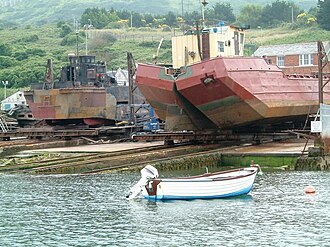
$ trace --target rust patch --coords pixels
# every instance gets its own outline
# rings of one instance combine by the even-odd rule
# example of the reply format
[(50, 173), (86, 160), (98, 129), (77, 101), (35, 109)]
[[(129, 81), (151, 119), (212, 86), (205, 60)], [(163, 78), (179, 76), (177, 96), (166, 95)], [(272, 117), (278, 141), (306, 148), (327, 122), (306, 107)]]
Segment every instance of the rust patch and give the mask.
[(324, 154), (329, 154), (330, 152), (330, 137), (324, 137), (323, 139), (322, 137), (324, 152)]
[(83, 92), (85, 93), (81, 93), (80, 98), (81, 106), (84, 107), (95, 107), (106, 106), (105, 92), (95, 92), (87, 93)]

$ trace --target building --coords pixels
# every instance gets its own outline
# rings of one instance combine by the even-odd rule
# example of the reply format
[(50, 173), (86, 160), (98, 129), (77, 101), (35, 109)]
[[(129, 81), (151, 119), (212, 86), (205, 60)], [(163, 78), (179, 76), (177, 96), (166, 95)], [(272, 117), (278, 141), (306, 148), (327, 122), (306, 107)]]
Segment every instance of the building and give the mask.
[(124, 70), (120, 68), (119, 67), (115, 74), (115, 78), (118, 85), (123, 86), (128, 86), (128, 71), (126, 70)]
[(213, 58), (221, 56), (225, 57), (232, 56), (243, 56), (245, 39), (245, 31), (241, 28), (234, 26), (225, 26), (219, 23), (219, 26), (211, 28), (206, 28), (199, 32), (195, 30), (188, 31), (183, 35), (172, 37), (172, 56), (173, 68), (178, 68), (196, 63), (202, 60)]
[(113, 83), (115, 83), (119, 86), (128, 86), (129, 82), (128, 75), (128, 70), (124, 70), (120, 68), (119, 68), (115, 71), (108, 71), (107, 74), (111, 79), (112, 84)]
[[(270, 62), (277, 65), (287, 74), (307, 74), (314, 73), (318, 71), (318, 51), (317, 42), (310, 43), (306, 43), (288, 44), (279, 45), (261, 46), (254, 52), (253, 56), (265, 57)], [(324, 47), (329, 57), (330, 45), (328, 41), (323, 43)], [(328, 72), (329, 68), (326, 72)]]
[(26, 105), (26, 100), (24, 96), (23, 92), (19, 91), (1, 101), (1, 110), (9, 111), (10, 110), (15, 107), (19, 105)]

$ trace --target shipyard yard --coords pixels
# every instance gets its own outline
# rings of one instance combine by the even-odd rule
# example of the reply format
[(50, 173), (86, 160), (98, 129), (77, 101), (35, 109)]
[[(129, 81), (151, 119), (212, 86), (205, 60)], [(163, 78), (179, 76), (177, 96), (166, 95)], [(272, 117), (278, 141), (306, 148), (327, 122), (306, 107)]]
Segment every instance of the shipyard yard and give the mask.
[[(236, 142), (222, 142), (210, 144), (192, 144), (188, 142), (177, 143), (172, 145), (164, 145), (164, 141), (144, 142), (146, 141), (94, 144), (83, 144), (71, 146), (64, 142), (61, 144), (58, 142), (32, 143), (27, 144), (21, 152), (13, 154), (4, 159), (0, 168), (0, 173), (22, 173), (45, 174), (71, 174), (104, 173), (122, 170), (137, 170), (148, 164), (153, 164), (165, 170), (179, 169), (209, 168), (214, 170), (228, 167), (249, 166), (252, 160), (260, 165), (263, 170), (318, 170), (321, 168), (317, 166), (298, 167), (297, 162), (298, 158), (306, 155), (309, 148), (314, 146), (314, 142), (303, 138), (298, 139), (291, 139), (274, 142), (267, 142), (257, 145), (250, 143), (240, 144)], [(58, 146), (50, 148), (51, 144)]]
[[(231, 20), (212, 20), (220, 17), (219, 8), (231, 13), (230, 5), (215, 4), (212, 9), (205, 9), (209, 2), (199, 1), (201, 15), (194, 25), (189, 21), (197, 16), (186, 16), (182, 0), (182, 17), (172, 12), (164, 16), (145, 16), (129, 11), (86, 9), (80, 20), (70, 13), (74, 19), (73, 30), (67, 21), (50, 24), (51, 38), (44, 35), (45, 30), (26, 22), (22, 32), (14, 23), (5, 21), (0, 30), (5, 42), (0, 44), (0, 77), (4, 90), (0, 116), (0, 246), (220, 246), (329, 246), (330, 216), (330, 85), (329, 40), (323, 24), (324, 1), (319, 1), (318, 6), (306, 13), (293, 3), (279, 3), (289, 12), (274, 21), (267, 12), (258, 13), (255, 41), (249, 37), (250, 25), (239, 25), (248, 14), (241, 10), (242, 15)], [(281, 24), (281, 34), (289, 31), (287, 44), (283, 44), (276, 35), (269, 35), (273, 42), (263, 41), (264, 26), (267, 21), (270, 26)], [(11, 11), (24, 1), (0, 1), (1, 7)], [(304, 35), (294, 32), (299, 28), (306, 29), (306, 43), (294, 43)], [(64, 19), (59, 8), (54, 5), (57, 13), (56, 20)], [(9, 87), (17, 89), (12, 95), (6, 94)], [(126, 7), (135, 7), (136, 1), (131, 1)], [(157, 0), (148, 5), (150, 12)], [(143, 36), (133, 37), (136, 30)], [(267, 5), (264, 9), (272, 10), (273, 5)], [(320, 30), (313, 26), (320, 21)], [(14, 29), (15, 35), (10, 34), (7, 30)], [(14, 13), (20, 21), (22, 14)], [(288, 23), (281, 22), (289, 16)], [(173, 5), (168, 1), (166, 9)]]

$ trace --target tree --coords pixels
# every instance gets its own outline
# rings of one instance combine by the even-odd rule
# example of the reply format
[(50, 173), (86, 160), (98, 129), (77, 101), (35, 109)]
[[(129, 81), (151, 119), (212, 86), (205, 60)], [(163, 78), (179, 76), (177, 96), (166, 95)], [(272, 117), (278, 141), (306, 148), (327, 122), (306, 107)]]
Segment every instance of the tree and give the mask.
[(241, 24), (251, 25), (251, 28), (255, 28), (259, 26), (260, 24), (260, 20), (262, 12), (262, 7), (258, 5), (250, 4), (243, 6), (241, 10), (240, 9), (240, 14), (238, 18)]
[[(262, 13), (260, 20), (261, 24), (262, 22), (266, 27), (276, 26), (284, 22), (291, 22), (292, 20), (292, 16), (295, 20), (295, 16), (297, 16), (301, 11), (298, 7), (291, 2), (291, 3), (284, 1), (277, 0), (271, 4), (268, 4), (263, 8)], [(293, 11), (293, 16), (292, 14)]]
[(231, 7), (230, 3), (223, 3), (219, 2), (215, 4), (211, 10), (207, 10), (206, 13), (206, 19), (222, 20), (227, 22), (231, 23), (235, 22), (236, 18), (233, 12), (233, 8)]
[(326, 30), (330, 31), (330, 14), (329, 16), (330, 10), (330, 0), (319, 0), (318, 3), (319, 10), (318, 11), (316, 17), (317, 17), (317, 21), (321, 28), (325, 29)]
[(186, 24), (191, 25), (195, 25), (196, 21), (198, 21), (202, 19), (202, 16), (200, 12), (194, 11), (192, 12), (185, 12), (184, 17), (185, 21), (186, 19)]
[(132, 25), (134, 27), (141, 27), (145, 26), (145, 21), (143, 19), (142, 15), (138, 13), (134, 12), (132, 15), (132, 23), (129, 24)]
[(118, 11), (116, 12), (118, 16), (121, 20), (127, 20), (131, 18), (131, 12), (130, 12), (126, 10), (120, 10), (122, 11)]
[(148, 13), (144, 15), (144, 20), (145, 20), (147, 25), (149, 26), (153, 26), (152, 25), (154, 21), (154, 16)]
[(84, 12), (81, 17), (81, 19), (80, 23), (83, 25), (88, 25), (92, 24), (94, 28), (101, 29), (108, 25), (111, 22), (115, 22), (119, 20), (119, 18), (114, 10), (106, 11), (103, 7), (102, 9), (94, 8), (89, 8), (84, 11)]
[(171, 27), (172, 27), (176, 26), (177, 22), (177, 20), (176, 15), (172, 12), (171, 11), (166, 14), (168, 15), (165, 15), (165, 24)]
[(70, 25), (66, 24), (63, 24), (61, 27), (60, 37), (64, 37), (73, 31)]

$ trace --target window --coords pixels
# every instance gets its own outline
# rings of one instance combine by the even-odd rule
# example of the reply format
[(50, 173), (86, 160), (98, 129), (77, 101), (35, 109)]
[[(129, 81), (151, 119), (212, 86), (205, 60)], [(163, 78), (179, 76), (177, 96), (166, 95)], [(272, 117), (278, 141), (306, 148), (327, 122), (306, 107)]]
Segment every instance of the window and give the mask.
[(284, 56), (277, 56), (277, 66), (282, 67), (286, 66), (285, 65), (284, 60)]
[(313, 54), (301, 54), (299, 57), (299, 65), (304, 66), (309, 65), (313, 65)]
[(218, 41), (218, 52), (224, 52), (224, 42), (220, 41)]

